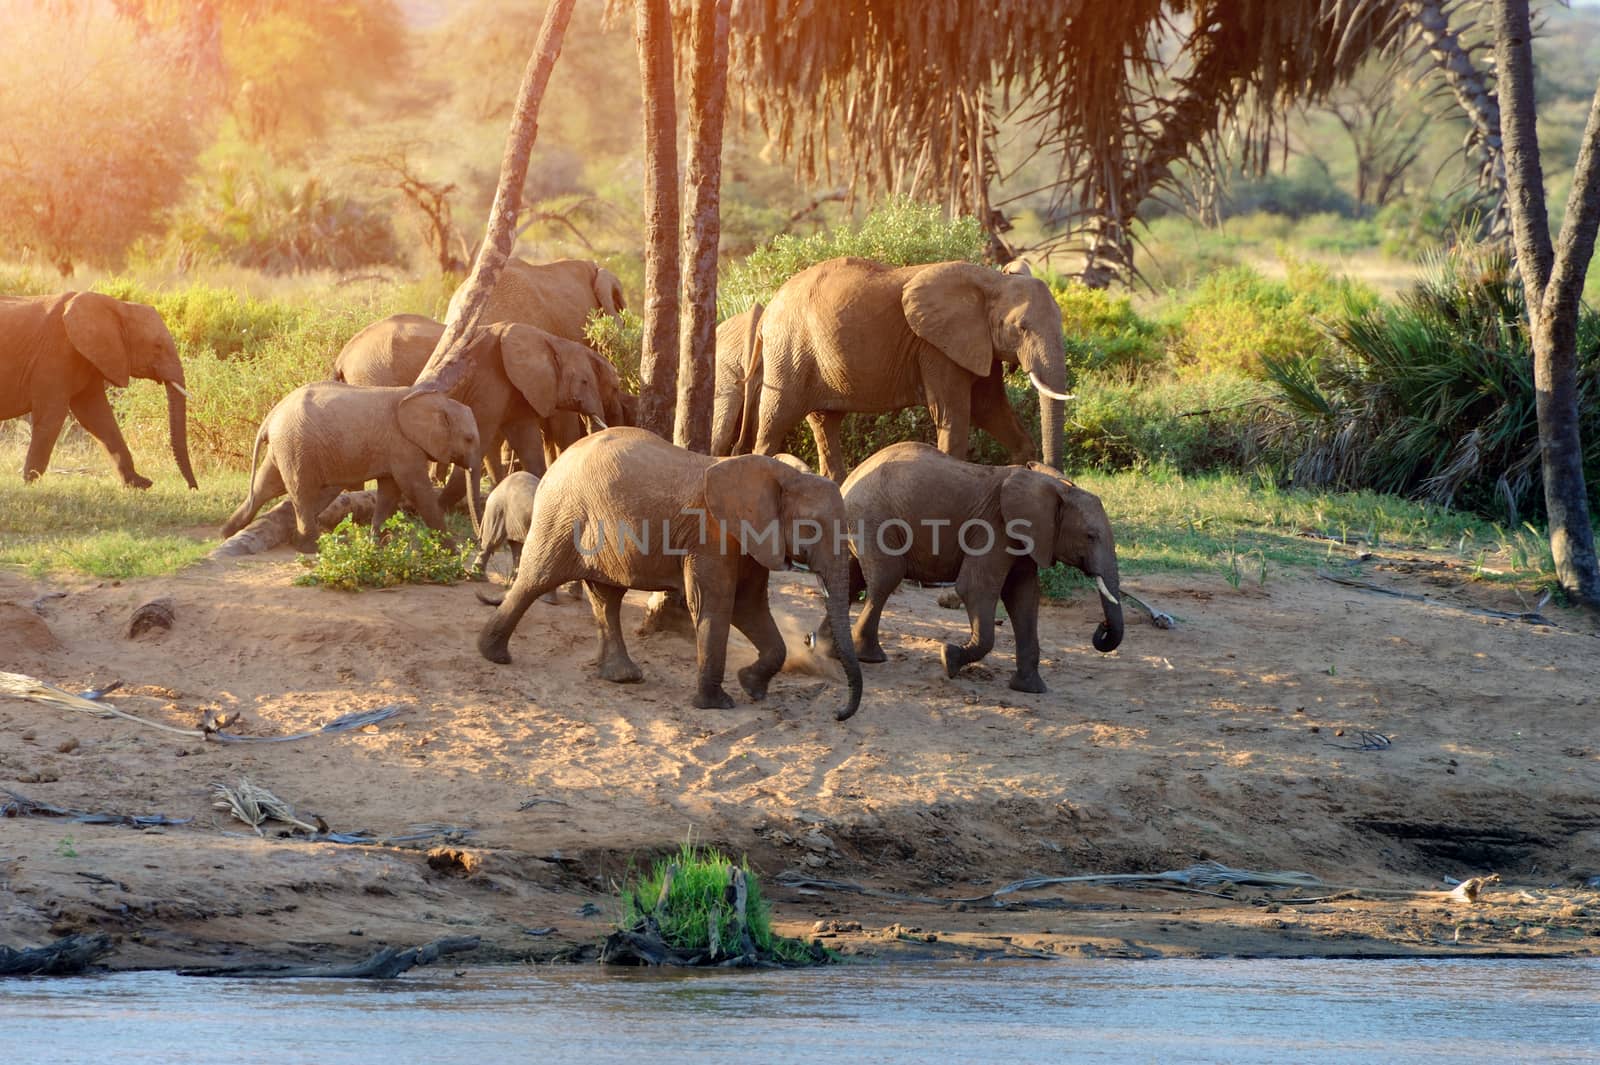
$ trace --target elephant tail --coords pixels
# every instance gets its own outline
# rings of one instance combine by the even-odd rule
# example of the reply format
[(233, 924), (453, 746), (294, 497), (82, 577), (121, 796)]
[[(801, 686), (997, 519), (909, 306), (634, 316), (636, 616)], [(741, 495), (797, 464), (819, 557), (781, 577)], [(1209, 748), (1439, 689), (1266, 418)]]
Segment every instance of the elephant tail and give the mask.
[(268, 440), (267, 421), (263, 421), (257, 432), (253, 445), (249, 469), (250, 483), (245, 504), (237, 511), (222, 528), (222, 535), (225, 539), (232, 536), (245, 526), (254, 515), (258, 506), (256, 499), (256, 469), (262, 444)]
[(733, 450), (734, 454), (752, 454), (756, 445), (758, 419), (764, 372), (764, 355), (760, 325), (762, 310), (758, 304), (755, 312), (752, 316), (748, 341), (748, 364), (743, 384), (744, 393), (738, 440)]

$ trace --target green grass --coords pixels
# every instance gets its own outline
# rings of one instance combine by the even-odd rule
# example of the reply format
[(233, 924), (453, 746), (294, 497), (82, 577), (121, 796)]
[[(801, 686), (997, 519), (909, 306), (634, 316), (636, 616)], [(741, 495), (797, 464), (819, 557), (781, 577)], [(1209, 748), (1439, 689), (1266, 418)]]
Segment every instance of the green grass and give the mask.
[[(58, 448), (54, 470), (30, 486), (21, 483), (21, 451), (0, 447), (0, 555), (0, 567), (19, 569), (37, 578), (54, 573), (78, 573), (111, 580), (170, 574), (200, 559), (220, 542), (215, 531), (248, 490), (248, 479), (242, 471), (203, 470), (199, 475), (200, 491), (189, 491), (174, 469), (161, 469), (156, 463), (141, 460), (139, 468), (157, 482), (144, 492), (122, 486), (102, 452)], [(80, 463), (92, 472), (63, 473), (60, 466)]]
[[(733, 861), (718, 850), (685, 842), (677, 854), (655, 861), (649, 872), (632, 879), (622, 888), (622, 911), (617, 927), (629, 929), (650, 915), (656, 918), (663, 939), (674, 948), (686, 951), (707, 949), (710, 942), (709, 929), (715, 912), (720, 944), (738, 943), (737, 923), (731, 910), (721, 905)], [(746, 918), (749, 935), (760, 956), (792, 964), (816, 964), (813, 949), (808, 943), (776, 935), (772, 930), (770, 906), (761, 894), (757, 878), (745, 860), (736, 864), (744, 872), (747, 886)], [(675, 870), (665, 905), (658, 913), (656, 904), (669, 868)]]

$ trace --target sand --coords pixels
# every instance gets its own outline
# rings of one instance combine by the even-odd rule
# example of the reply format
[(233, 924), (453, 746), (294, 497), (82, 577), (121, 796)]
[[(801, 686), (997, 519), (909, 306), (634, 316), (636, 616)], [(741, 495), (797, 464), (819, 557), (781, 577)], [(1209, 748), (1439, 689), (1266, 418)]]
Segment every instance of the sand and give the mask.
[[(1180, 620), (1167, 632), (1133, 615), (1121, 649), (1101, 656), (1088, 643), (1098, 616), (1093, 598), (1044, 608), (1044, 696), (1010, 691), (1013, 646), (1005, 626), (989, 659), (949, 680), (938, 663), (938, 645), (965, 629), (964, 613), (938, 606), (938, 589), (902, 588), (882, 627), (890, 662), (868, 667), (860, 714), (836, 723), (844, 686), (833, 665), (812, 660), (801, 638), (821, 609), (805, 574), (775, 575), (773, 602), (793, 640), (792, 661), (765, 701), (719, 711), (692, 709), (693, 644), (674, 632), (629, 640), (646, 681), (619, 687), (593, 676), (594, 630), (587, 603), (536, 604), (511, 642), (511, 666), (484, 662), (473, 642), (488, 613), (467, 585), (346, 593), (291, 586), (299, 567), (286, 549), (245, 561), (207, 562), (174, 577), (123, 582), (0, 576), (0, 666), (76, 691), (123, 680), (114, 704), (149, 719), (192, 728), (207, 709), (239, 714), (229, 732), (273, 737), (315, 728), (343, 713), (401, 704), (401, 714), (368, 729), (282, 744), (223, 744), (0, 697), (0, 786), (59, 807), (194, 819), (185, 825), (144, 830), (29, 817), (0, 821), (0, 942), (27, 947), (80, 930), (113, 935), (112, 968), (358, 958), (375, 949), (471, 933), (483, 938), (478, 960), (581, 958), (610, 925), (617, 879), (690, 838), (750, 856), (789, 933), (836, 921), (829, 945), (877, 956), (1406, 955), (1420, 953), (1596, 953), (1600, 941), (1600, 797), (1600, 644), (1586, 615), (1547, 606), (1550, 626), (1483, 617), (1473, 607), (1525, 610), (1512, 591), (1428, 556), (1378, 558), (1364, 577), (1429, 599), (1390, 598), (1289, 572), (1234, 589), (1218, 575), (1142, 575), (1126, 585)], [(882, 897), (975, 898), (1022, 877), (1178, 870), (1206, 859), (1249, 870), (1303, 870), (1362, 896), (1305, 890), (1310, 904), (1252, 887), (1203, 895), (1135, 886), (1059, 886), (963, 904)], [(426, 824), (470, 831), (388, 846), (311, 842), (269, 822), (263, 837), (213, 805), (212, 785), (246, 777), (336, 831), (396, 836)], [(1454, 877), (1501, 875), (1476, 906), (1432, 895), (1375, 898), (1376, 890), (1440, 891)], [(157, 595), (173, 599), (174, 627), (127, 638), (130, 612)], [(874, 896), (780, 883), (784, 873), (872, 888)], [(1363, 732), (1388, 738), (1387, 749), (1357, 750)], [(729, 651), (730, 673), (754, 656), (745, 644)], [(624, 613), (631, 633), (644, 604), (634, 592)]]

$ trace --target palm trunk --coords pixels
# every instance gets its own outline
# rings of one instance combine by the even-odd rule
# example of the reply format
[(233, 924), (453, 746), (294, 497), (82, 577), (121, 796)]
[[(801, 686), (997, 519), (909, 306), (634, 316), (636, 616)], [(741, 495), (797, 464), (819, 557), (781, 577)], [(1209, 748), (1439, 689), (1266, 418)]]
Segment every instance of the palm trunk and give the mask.
[(521, 82), (506, 145), (486, 236), (465, 286), (463, 296), (413, 390), (450, 393), (466, 377), (472, 362), (466, 357), (467, 341), (480, 326), (489, 297), (515, 244), (517, 219), (531, 151), (537, 135), (538, 113), (549, 78), (559, 54), (575, 0), (553, 0), (545, 14), (538, 37)]
[(678, 175), (674, 73), (669, 0), (637, 0), (636, 34), (644, 101), (644, 137), (647, 160), (644, 191), (646, 220), (644, 333), (640, 364), (640, 426), (666, 439), (671, 439), (678, 370), (678, 314), (680, 289)]
[(1496, 0), (1495, 22), (1503, 143), (1510, 208), (1518, 265), (1524, 284), (1534, 356), (1533, 365), (1542, 470), (1552, 555), (1560, 584), (1577, 602), (1600, 609), (1600, 570), (1588, 508), (1577, 403), (1576, 326), (1586, 267), (1594, 252), (1596, 228), (1600, 226), (1600, 85), (1590, 109), (1558, 251), (1551, 245), (1536, 127), (1528, 0)]
[(685, 259), (690, 267), (680, 340), (678, 396), (674, 443), (695, 452), (711, 452), (712, 407), (715, 378), (714, 358), (717, 318), (717, 272), (720, 237), (720, 171), (728, 70), (728, 29), (731, 0), (696, 0), (693, 18), (693, 86), (690, 113), (690, 154), (687, 182), (693, 193), (689, 226), (685, 232)]

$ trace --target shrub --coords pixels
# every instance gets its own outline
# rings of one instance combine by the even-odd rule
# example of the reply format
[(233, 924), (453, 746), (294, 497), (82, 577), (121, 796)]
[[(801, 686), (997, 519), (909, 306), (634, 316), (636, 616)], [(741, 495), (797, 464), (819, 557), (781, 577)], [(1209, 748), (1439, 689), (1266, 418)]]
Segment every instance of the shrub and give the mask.
[(1288, 260), (1286, 281), (1270, 280), (1251, 267), (1235, 267), (1207, 276), (1180, 304), (1175, 313), (1173, 351), (1183, 368), (1202, 375), (1223, 370), (1260, 377), (1264, 373), (1262, 360), (1321, 355), (1328, 348), (1318, 320), (1338, 314), (1358, 313), (1374, 305), (1377, 297), (1370, 288), (1342, 277), (1334, 278), (1324, 267)]
[(982, 260), (985, 238), (977, 220), (969, 217), (946, 218), (941, 208), (900, 199), (882, 204), (853, 226), (826, 230), (810, 236), (780, 235), (724, 272), (719, 285), (719, 312), (724, 319), (747, 309), (755, 302), (766, 302), (785, 280), (811, 265), (840, 256), (858, 256), (898, 265), (960, 260), (978, 262)]
[(1069, 407), (1066, 435), (1066, 460), (1070, 468), (1111, 470), (1165, 467), (1185, 474), (1230, 469), (1247, 469), (1261, 458), (1259, 415), (1271, 392), (1263, 383), (1227, 370), (1196, 378), (1161, 377), (1138, 379), (1102, 374), (1085, 374), (1076, 385), (1077, 401)]
[(297, 585), (318, 586), (357, 591), (364, 587), (380, 588), (409, 583), (446, 584), (465, 579), (473, 545), (451, 546), (444, 535), (398, 512), (385, 523), (377, 536), (368, 525), (355, 523), (350, 515), (318, 539), (318, 555), (301, 558), (310, 571), (295, 580)]
[(1069, 364), (1091, 370), (1120, 370), (1135, 372), (1159, 364), (1166, 354), (1159, 324), (1142, 317), (1134, 309), (1128, 296), (1088, 287), (1077, 281), (1058, 281), (1052, 278), (1051, 285), (1057, 303), (1061, 310)]
[[(736, 914), (723, 903), (730, 872), (736, 867), (743, 872), (747, 888), (745, 928), (759, 957), (792, 964), (811, 964), (829, 960), (829, 955), (808, 943), (775, 935), (771, 927), (770, 909), (747, 862), (734, 863), (715, 848), (700, 848), (686, 842), (675, 856), (654, 862), (650, 872), (630, 882), (622, 889), (622, 914), (617, 927), (629, 931), (652, 927), (667, 946), (681, 952), (709, 952), (712, 926), (717, 927), (717, 941), (723, 949), (717, 958), (707, 957), (708, 964), (722, 957), (738, 957), (740, 934)], [(663, 906), (656, 906), (670, 869), (671, 880)]]
[(643, 320), (636, 311), (628, 308), (615, 317), (594, 310), (585, 326), (585, 336), (589, 346), (609, 360), (617, 370), (624, 388), (638, 394), (641, 385), (640, 368), (642, 352)]
[[(1271, 359), (1265, 364), (1286, 415), (1280, 433), (1297, 485), (1372, 489), (1406, 495), (1445, 505), (1465, 505), (1515, 524), (1525, 515), (1543, 513), (1535, 400), (1521, 286), (1504, 252), (1463, 248), (1430, 262), (1423, 280), (1394, 303), (1353, 311), (1333, 321), (1328, 330), (1335, 349), (1325, 356)], [(1587, 309), (1580, 315), (1578, 345), (1579, 407), (1591, 506), (1599, 502), (1600, 450), (1600, 313)]]

